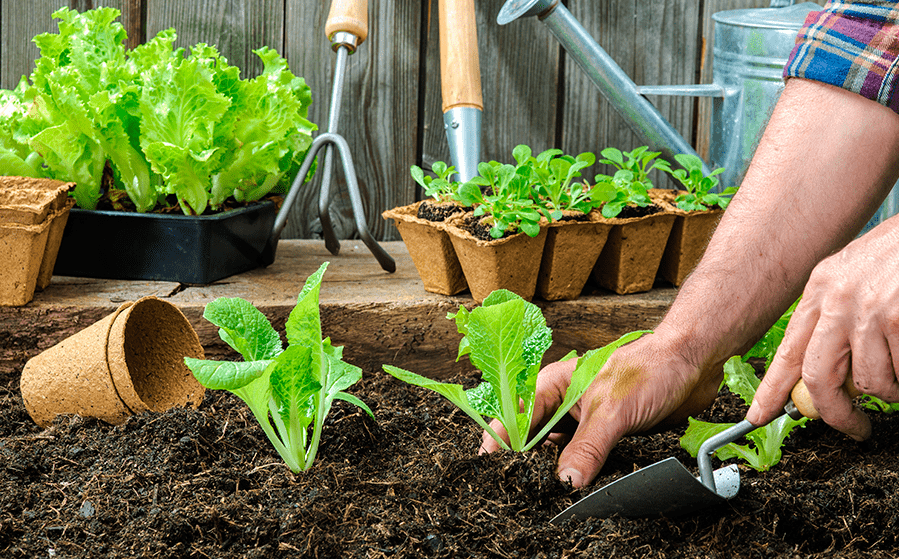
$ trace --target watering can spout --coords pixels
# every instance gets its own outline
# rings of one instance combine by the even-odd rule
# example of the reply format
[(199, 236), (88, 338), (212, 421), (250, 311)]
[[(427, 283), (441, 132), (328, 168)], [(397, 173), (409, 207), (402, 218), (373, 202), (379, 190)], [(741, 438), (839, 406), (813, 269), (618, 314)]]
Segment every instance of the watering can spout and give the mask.
[(504, 24), (529, 15), (537, 15), (548, 27), (569, 55), (585, 73), (635, 133), (653, 150), (661, 151), (667, 159), (672, 160), (676, 154), (689, 154), (698, 156), (693, 148), (660, 113), (653, 104), (639, 93), (637, 86), (577, 20), (564, 5), (556, 0), (508, 0), (502, 8), (497, 19), (498, 23)]

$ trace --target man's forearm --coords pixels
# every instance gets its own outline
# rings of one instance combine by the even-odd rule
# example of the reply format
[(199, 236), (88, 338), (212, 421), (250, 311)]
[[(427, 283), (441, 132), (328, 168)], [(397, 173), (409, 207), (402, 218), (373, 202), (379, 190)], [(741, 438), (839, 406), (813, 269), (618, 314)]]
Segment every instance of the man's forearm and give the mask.
[(899, 115), (881, 105), (838, 88), (806, 80), (791, 79), (778, 103), (740, 189), (722, 219), (701, 263), (684, 284), (657, 333), (674, 336), (687, 359), (705, 369), (747, 349), (799, 295), (815, 264), (853, 239), (883, 200), (899, 174)]

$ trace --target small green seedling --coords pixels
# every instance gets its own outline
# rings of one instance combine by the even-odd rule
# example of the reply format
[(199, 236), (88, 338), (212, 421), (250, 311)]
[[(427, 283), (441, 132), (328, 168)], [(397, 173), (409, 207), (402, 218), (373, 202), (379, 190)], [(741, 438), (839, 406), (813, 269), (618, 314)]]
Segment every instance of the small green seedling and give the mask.
[(478, 176), (460, 186), (455, 200), (464, 206), (474, 206), (474, 217), (487, 216), (491, 225), (490, 234), (492, 238), (501, 238), (509, 231), (514, 232), (521, 231), (531, 237), (536, 237), (539, 233), (542, 216), (540, 212), (541, 205), (533, 199), (533, 191), (530, 187), (527, 169), (492, 161), (478, 164)]
[(612, 176), (600, 174), (595, 177), (596, 184), (591, 191), (591, 196), (593, 200), (606, 202), (601, 206), (601, 213), (605, 218), (610, 219), (619, 215), (625, 206), (646, 207), (654, 204), (649, 196), (647, 184), (636, 179), (633, 172), (626, 169), (620, 169)]
[[(641, 336), (644, 332), (630, 333), (609, 345), (589, 352), (579, 358), (563, 402), (542, 429), (530, 437), (535, 399), (537, 378), (544, 353), (551, 345), (551, 332), (539, 308), (507, 290), (497, 290), (489, 295), (481, 306), (469, 311), (463, 307), (447, 317), (455, 320), (458, 330), (462, 335), (457, 360), (466, 355), (481, 372), (483, 383), (467, 391), (459, 384), (442, 383), (390, 365), (384, 365), (384, 371), (405, 382), (435, 391), (447, 398), (469, 416), (504, 448), (519, 451), (529, 450), (546, 436), (554, 426), (584, 394), (602, 366), (616, 348)], [(484, 417), (500, 420), (509, 435), (508, 445), (487, 423)]]
[(624, 152), (612, 146), (601, 151), (602, 158), (599, 163), (611, 165), (618, 170), (627, 170), (633, 174), (633, 181), (645, 185), (647, 189), (654, 187), (647, 174), (656, 168), (665, 166), (666, 162), (658, 158), (661, 152), (649, 152), (647, 146), (640, 146), (629, 152)]
[(447, 166), (445, 162), (441, 161), (435, 161), (432, 166), (432, 171), (436, 174), (436, 178), (425, 174), (422, 168), (415, 165), (410, 166), (410, 173), (413, 179), (417, 183), (424, 189), (425, 195), (431, 197), (438, 203), (452, 201), (455, 196), (460, 183), (451, 179), (456, 170), (454, 166)]
[(725, 210), (731, 197), (736, 191), (736, 187), (728, 187), (719, 194), (711, 191), (719, 185), (719, 180), (716, 175), (723, 173), (725, 169), (720, 167), (714, 170), (707, 175), (703, 174), (703, 162), (698, 156), (691, 154), (677, 154), (674, 158), (684, 169), (672, 170), (666, 161), (656, 166), (665, 171), (682, 184), (686, 192), (678, 195), (675, 200), (677, 207), (685, 211), (705, 211), (717, 207)]
[(574, 157), (564, 154), (560, 149), (548, 149), (534, 157), (529, 146), (519, 145), (512, 151), (519, 169), (525, 169), (530, 182), (546, 209), (547, 217), (552, 220), (560, 220), (564, 211), (578, 211), (585, 214), (590, 212), (594, 207), (598, 207), (601, 202), (596, 202), (591, 198), (589, 189), (582, 183), (573, 180), (581, 175), (580, 171), (593, 165), (596, 160), (594, 153), (585, 152)]
[(328, 264), (326, 261), (306, 282), (286, 323), (287, 349), (283, 351), (281, 338), (264, 315), (250, 303), (240, 298), (219, 298), (209, 303), (204, 310), (204, 318), (219, 327), (219, 337), (244, 357), (244, 362), (213, 361), (185, 358), (185, 362), (199, 382), (207, 388), (232, 392), (247, 404), (277, 452), (294, 473), (311, 468), (317, 453), (325, 419), (335, 398), (346, 401), (359, 407), (374, 418), (371, 410), (359, 399), (343, 391), (357, 382), (362, 376), (362, 370), (342, 361), (342, 347), (332, 346), (329, 338), (322, 339), (319, 309), (319, 293), (321, 280)]

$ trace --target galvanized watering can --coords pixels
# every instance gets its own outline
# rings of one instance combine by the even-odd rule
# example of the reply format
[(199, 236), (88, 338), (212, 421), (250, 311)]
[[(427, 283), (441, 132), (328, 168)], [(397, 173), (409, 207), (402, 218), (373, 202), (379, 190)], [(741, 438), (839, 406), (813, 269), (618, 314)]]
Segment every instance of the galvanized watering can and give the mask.
[[(583, 71), (641, 140), (670, 160), (678, 153), (697, 154), (645, 96), (660, 95), (699, 96), (713, 98), (713, 107), (710, 124), (710, 150), (706, 170), (722, 166), (727, 170), (721, 176), (721, 187), (739, 185), (744, 175), (773, 108), (783, 88), (782, 71), (795, 42), (796, 34), (810, 12), (820, 10), (821, 6), (811, 2), (793, 5), (792, 1), (774, 0), (769, 8), (722, 11), (714, 14), (715, 34), (712, 84), (645, 86), (637, 86), (559, 0), (507, 0), (496, 19), (502, 26), (525, 16), (538, 16)], [(894, 188), (865, 230), (899, 211), (899, 188)]]

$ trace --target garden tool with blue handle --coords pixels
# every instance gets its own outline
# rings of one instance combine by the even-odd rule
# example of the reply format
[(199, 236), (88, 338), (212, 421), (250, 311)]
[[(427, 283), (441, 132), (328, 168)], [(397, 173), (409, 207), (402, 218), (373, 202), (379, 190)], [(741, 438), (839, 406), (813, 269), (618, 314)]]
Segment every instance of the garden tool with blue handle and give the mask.
[(269, 263), (273, 262), (278, 240), (286, 224), (288, 214), (319, 151), (324, 148), (325, 154), (319, 198), (319, 215), (326, 247), (333, 254), (338, 254), (340, 245), (332, 226), (329, 211), (331, 178), (334, 164), (333, 153), (335, 147), (340, 156), (358, 234), (385, 271), (392, 272), (396, 270), (395, 261), (378, 243), (370, 233), (364, 215), (361, 196), (349, 146), (344, 137), (337, 133), (339, 121), (344, 76), (348, 57), (368, 36), (368, 11), (367, 0), (333, 0), (328, 16), (325, 29), (333, 50), (337, 53), (327, 132), (317, 136), (310, 147), (293, 184), (276, 219), (268, 246), (263, 256)]
[(477, 166), (480, 161), (483, 106), (477, 39), (475, 8), (473, 0), (438, 0), (438, 13), (442, 101), (444, 116), (444, 127), (449, 145), (450, 159), (455, 168), (459, 180), (465, 182), (477, 175)]
[[(617, 514), (630, 518), (659, 516), (674, 517), (689, 514), (711, 506), (723, 503), (737, 494), (740, 482), (739, 471), (736, 465), (731, 465), (712, 471), (711, 458), (717, 450), (760, 427), (745, 420), (708, 439), (701, 445), (697, 457), (700, 476), (695, 478), (676, 458), (671, 457), (636, 471), (591, 493), (552, 519), (551, 523), (557, 525), (568, 519), (603, 518)], [(784, 408), (784, 415), (796, 420), (806, 417), (816, 419), (820, 417), (812, 402), (804, 382), (800, 379), (792, 390), (790, 400)], [(860, 395), (850, 376), (843, 386), (851, 398)]]

